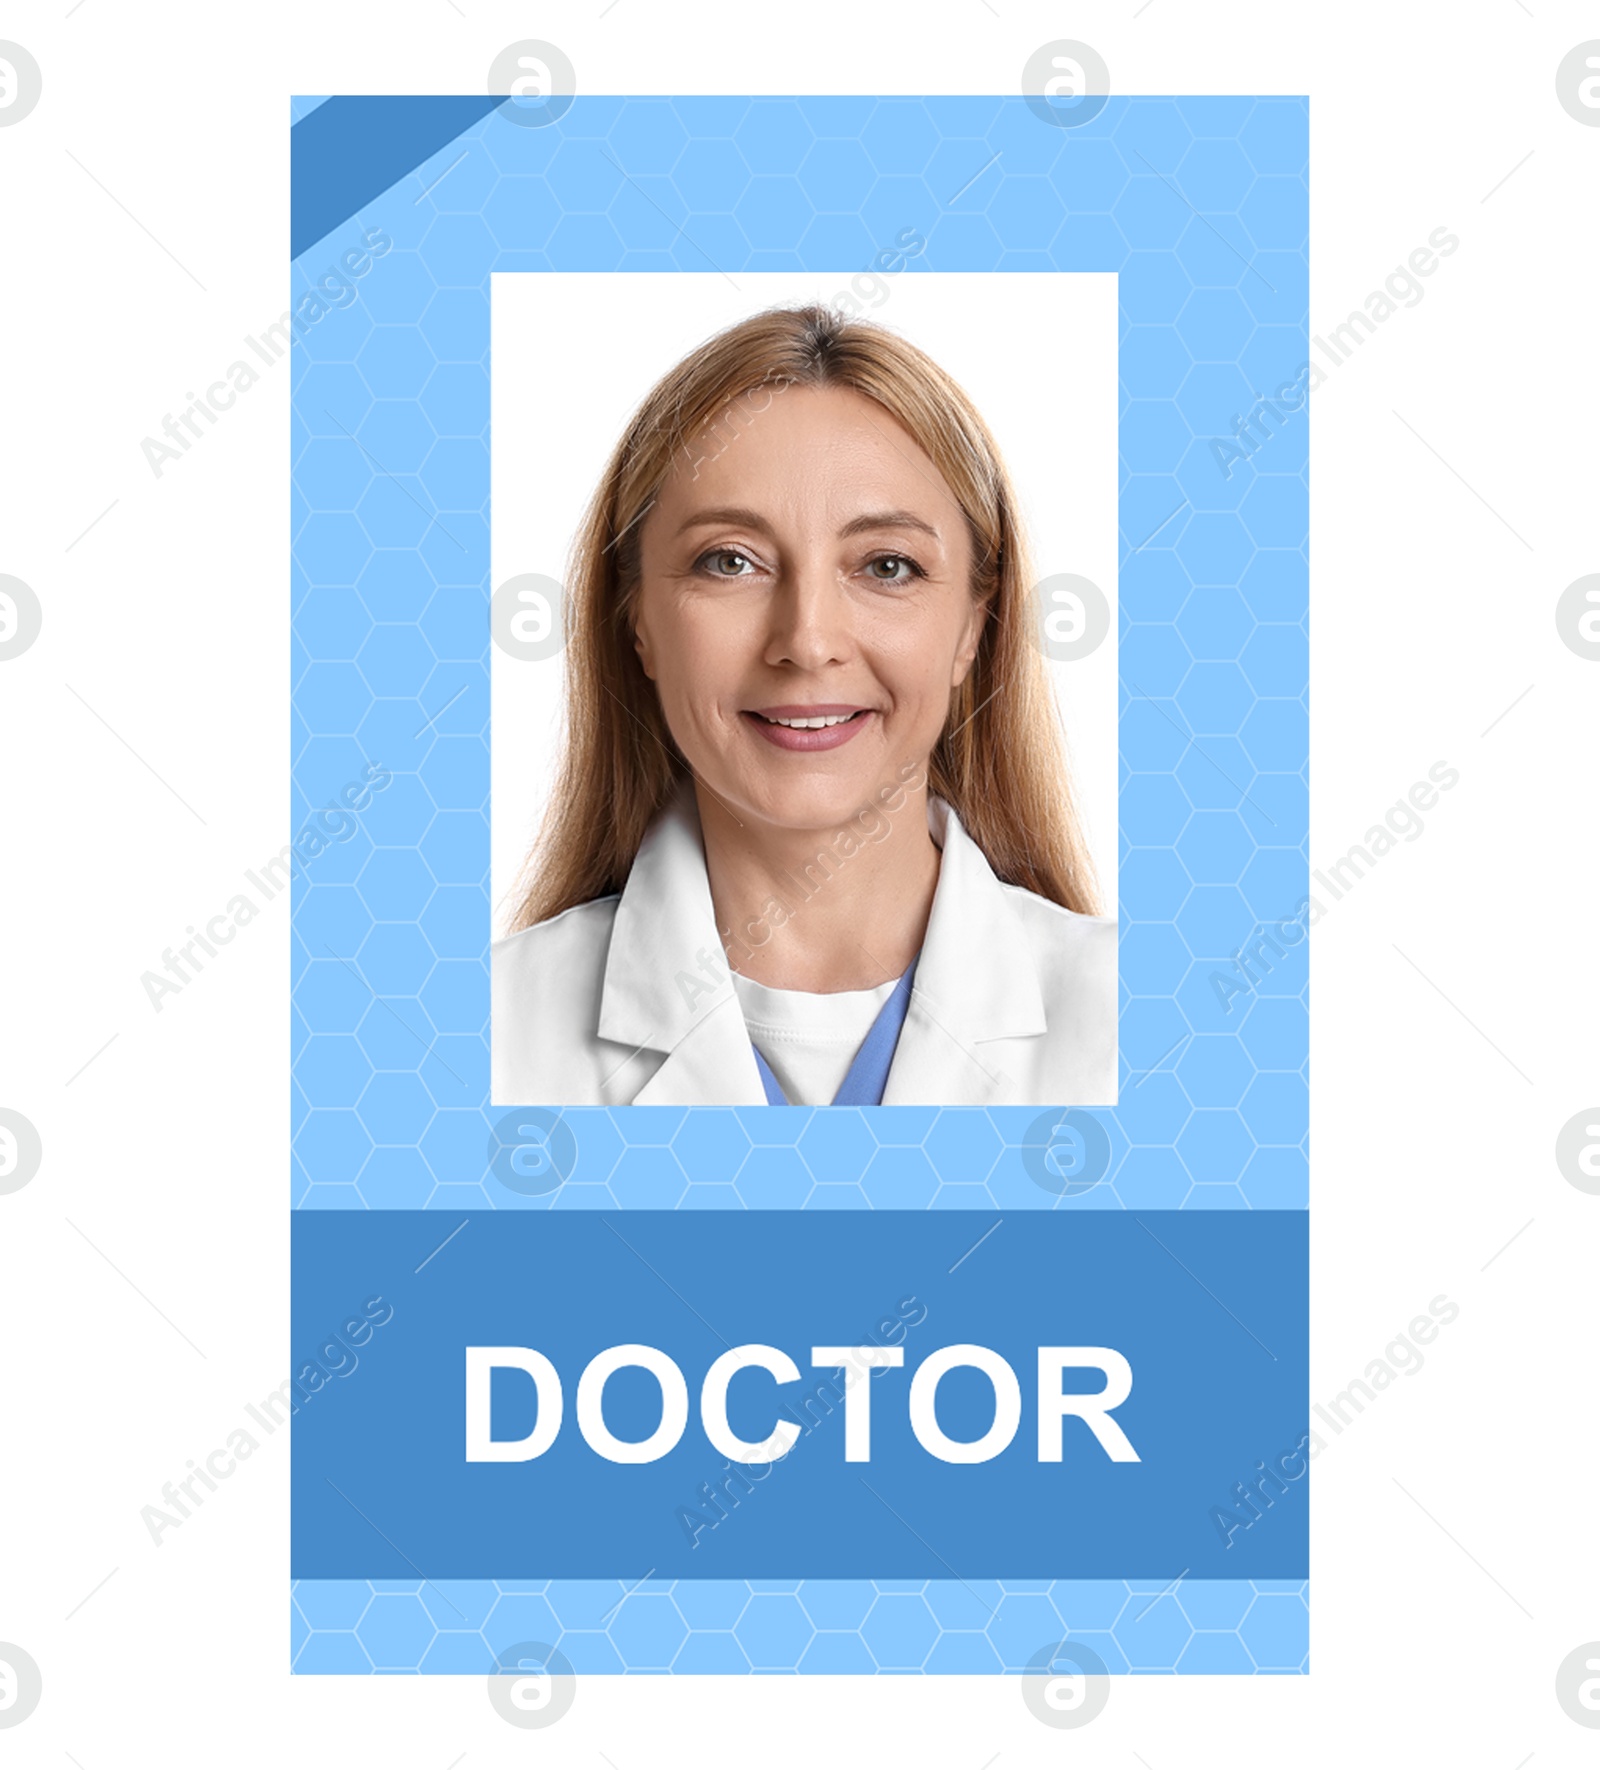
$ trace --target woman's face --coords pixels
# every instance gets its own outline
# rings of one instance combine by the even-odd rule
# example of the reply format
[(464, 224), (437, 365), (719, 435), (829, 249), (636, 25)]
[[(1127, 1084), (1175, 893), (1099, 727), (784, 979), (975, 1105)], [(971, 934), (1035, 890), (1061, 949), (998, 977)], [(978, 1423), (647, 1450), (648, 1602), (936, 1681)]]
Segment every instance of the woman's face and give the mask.
[(975, 657), (984, 611), (972, 600), (970, 543), (964, 514), (929, 457), (883, 407), (850, 389), (790, 387), (748, 395), (682, 455), (640, 527), (641, 579), (635, 609), (637, 653), (658, 691), (671, 734), (697, 777), (737, 817), (800, 831), (842, 823), (927, 760), (945, 724), (952, 690), (966, 676)]

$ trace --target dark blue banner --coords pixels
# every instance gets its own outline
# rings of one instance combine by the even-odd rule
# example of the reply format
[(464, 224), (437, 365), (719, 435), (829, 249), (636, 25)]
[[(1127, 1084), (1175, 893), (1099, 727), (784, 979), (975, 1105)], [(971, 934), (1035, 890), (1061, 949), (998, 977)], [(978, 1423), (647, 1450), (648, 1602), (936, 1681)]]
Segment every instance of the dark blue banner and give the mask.
[[(922, 1212), (297, 1212), (293, 1220), (293, 1372), (279, 1405), (294, 1408), (292, 1573), (298, 1578), (1177, 1578), (1303, 1578), (1309, 1569), (1304, 1441), (1307, 1421), (1307, 1215), (1303, 1212)], [(1212, 1515), (1271, 1480), (1265, 1528), (1233, 1532), (1231, 1548)]]

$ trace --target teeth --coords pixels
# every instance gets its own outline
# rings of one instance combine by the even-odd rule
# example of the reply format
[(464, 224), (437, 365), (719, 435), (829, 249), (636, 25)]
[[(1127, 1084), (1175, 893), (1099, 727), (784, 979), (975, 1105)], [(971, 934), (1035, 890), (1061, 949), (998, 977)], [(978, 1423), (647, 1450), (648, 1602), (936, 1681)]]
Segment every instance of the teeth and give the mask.
[(851, 713), (847, 714), (801, 718), (769, 718), (767, 722), (795, 729), (816, 729), (834, 726), (846, 722), (856, 715)]

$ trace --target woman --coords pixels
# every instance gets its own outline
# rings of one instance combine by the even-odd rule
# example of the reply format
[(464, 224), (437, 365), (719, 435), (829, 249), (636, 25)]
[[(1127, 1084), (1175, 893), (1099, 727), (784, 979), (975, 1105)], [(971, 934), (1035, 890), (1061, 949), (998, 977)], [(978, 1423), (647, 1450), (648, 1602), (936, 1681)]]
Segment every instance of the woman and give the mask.
[(612, 455), (576, 543), (568, 589), (568, 733), (558, 782), (519, 890), (510, 936), (493, 947), (493, 1100), (509, 1104), (1109, 1104), (1115, 1099), (1116, 924), (1097, 915), (1092, 874), (1072, 808), (1050, 690), (1031, 635), (1030, 576), (1013, 493), (993, 439), (963, 391), (923, 353), (885, 329), (815, 306), (762, 312), (717, 335), (677, 365), (647, 397)]

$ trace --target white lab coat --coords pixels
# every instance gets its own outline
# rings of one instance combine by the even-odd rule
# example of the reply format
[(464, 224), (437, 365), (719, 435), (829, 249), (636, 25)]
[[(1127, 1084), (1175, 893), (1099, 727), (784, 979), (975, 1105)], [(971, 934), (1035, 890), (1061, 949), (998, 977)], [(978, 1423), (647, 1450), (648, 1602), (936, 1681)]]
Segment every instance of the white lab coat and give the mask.
[[(766, 1098), (717, 929), (692, 791), (687, 786), (649, 828), (622, 893), (576, 906), (492, 947), (492, 1102), (506, 1105), (763, 1105)], [(950, 806), (930, 797), (929, 826), (943, 857), (910, 1002), (882, 1099), (884, 1105), (1108, 1105), (1116, 1088), (1117, 949), (1115, 920), (1081, 915), (998, 879)]]

